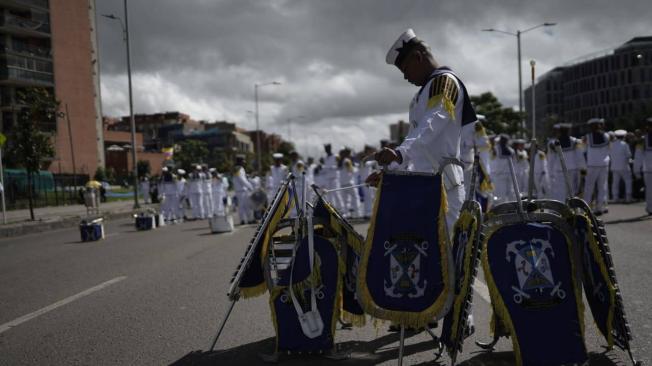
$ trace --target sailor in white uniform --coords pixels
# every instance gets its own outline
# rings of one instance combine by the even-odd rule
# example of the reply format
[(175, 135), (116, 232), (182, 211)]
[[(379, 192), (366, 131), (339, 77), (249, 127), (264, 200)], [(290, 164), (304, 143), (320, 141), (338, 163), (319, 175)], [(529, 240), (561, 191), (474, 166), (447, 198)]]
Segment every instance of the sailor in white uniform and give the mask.
[(613, 202), (621, 202), (619, 195), (620, 182), (623, 181), (625, 185), (625, 202), (632, 202), (632, 174), (630, 164), (632, 161), (632, 155), (629, 144), (625, 140), (625, 136), (627, 135), (627, 131), (621, 129), (614, 131), (615, 139), (612, 143), (610, 157), (611, 155), (611, 160), (610, 169), (612, 173), (612, 181), (611, 194)]
[(204, 164), (202, 167), (202, 194), (202, 198), (203, 214), (202, 218), (208, 218), (212, 217), (213, 213), (213, 208), (212, 185), (212, 178), (208, 166)]
[(189, 179), (186, 185), (187, 192), (186, 196), (189, 199), (192, 212), (192, 219), (200, 219), (204, 218), (204, 210), (202, 197), (203, 189), (203, 176), (201, 172), (201, 165), (195, 165), (195, 171), (190, 173)]
[(641, 143), (637, 147), (635, 152), (634, 167), (634, 173), (639, 178), (644, 176), (645, 188), (646, 212), (650, 215), (652, 215), (652, 117), (646, 119), (646, 131)]
[(535, 187), (536, 197), (540, 199), (545, 198), (550, 198), (550, 181), (548, 167), (547, 157), (545, 152), (541, 150), (538, 150), (535, 155), (532, 159), (534, 159), (534, 181)]
[(604, 132), (604, 119), (600, 118), (591, 118), (588, 123), (592, 131), (583, 137), (586, 145), (587, 167), (587, 173), (584, 190), (584, 200), (590, 204), (592, 200), (594, 193), (596, 194), (596, 203), (594, 207), (594, 214), (599, 215), (608, 212), (606, 205), (608, 168), (610, 160), (610, 144), (609, 135)]
[[(360, 199), (358, 191), (358, 187), (346, 189), (341, 191), (343, 203), (345, 208), (342, 212), (343, 215), (348, 218), (356, 218), (360, 217)], [(350, 158), (347, 157), (343, 159), (342, 165), (342, 169), (340, 169), (340, 187), (350, 187), (358, 184), (356, 179), (357, 175), (357, 170), (354, 166)]]
[(186, 181), (185, 177), (186, 171), (183, 169), (178, 169), (177, 174), (178, 178), (176, 183), (177, 187), (178, 202), (175, 206), (176, 212), (176, 222), (182, 222), (185, 216), (185, 199), (186, 201), (185, 190)]
[(516, 139), (512, 141), (512, 145), (515, 151), (515, 155), (514, 166), (516, 176), (519, 189), (522, 195), (528, 193), (529, 177), (529, 159), (527, 151), (525, 149), (525, 140), (521, 139)]
[[(325, 144), (324, 147), (326, 155), (320, 171), (320, 180), (323, 184), (322, 188), (326, 190), (340, 189), (340, 183), (337, 157), (332, 154), (331, 144)], [(334, 205), (337, 210), (341, 211), (345, 208), (341, 196), (340, 191), (334, 191), (329, 193), (325, 196), (327, 200)]]
[(254, 218), (252, 205), (250, 201), (250, 196), (253, 192), (254, 189), (252, 184), (248, 180), (244, 166), (244, 157), (238, 156), (234, 169), (233, 180), (233, 184), (236, 197), (238, 201), (238, 212), (241, 224), (253, 223)]
[(515, 151), (509, 145), (509, 136), (504, 134), (503, 134), (498, 137), (498, 141), (495, 145), (494, 149), (495, 157), (492, 166), (492, 181), (494, 185), (495, 205), (509, 201), (514, 201), (516, 200), (511, 173), (509, 166), (509, 160), (515, 161)]
[[(375, 198), (376, 188), (368, 185), (364, 185), (362, 189), (364, 197), (363, 208), (363, 217), (367, 219), (371, 218), (373, 207), (373, 203)], [(377, 162), (373, 160), (367, 161), (361, 166), (359, 174), (363, 181), (377, 169)]]
[[(463, 166), (460, 160), (460, 137), (463, 126), (475, 122), (477, 119), (463, 83), (450, 68), (440, 66), (434, 58), (428, 45), (418, 39), (412, 30), (408, 29), (399, 38), (390, 49), (386, 57), (386, 62), (399, 68), (406, 80), (420, 88), (411, 101), (409, 113), (410, 129), (404, 141), (395, 149), (386, 147), (376, 154), (375, 159), (381, 165), (393, 164), (390, 168), (419, 172), (437, 173), (442, 166), (442, 175), (448, 203), (446, 218), (449, 233), (453, 233), (452, 228), (458, 217), (464, 198)], [(373, 173), (366, 181), (371, 184), (377, 184), (381, 175)]]
[[(460, 160), (464, 163), (464, 172), (465, 194), (468, 194), (468, 190), (470, 189), (473, 163), (476, 153), (480, 159), (479, 164), (482, 164), (482, 168), (487, 175), (490, 176), (491, 172), (489, 165), (490, 161), (490, 152), (491, 148), (486, 131), (481, 121), (467, 125), (462, 129), (461, 150)], [(478, 118), (482, 118), (480, 115)]]
[(162, 170), (161, 182), (159, 186), (161, 187), (161, 193), (163, 197), (163, 202), (161, 206), (162, 215), (166, 221), (173, 221), (177, 218), (176, 216), (177, 212), (175, 206), (178, 205), (178, 194), (176, 184), (176, 179), (168, 167), (163, 167)]
[(553, 126), (557, 133), (557, 139), (552, 139), (549, 144), (548, 163), (548, 170), (550, 174), (550, 180), (555, 183), (551, 185), (551, 191), (550, 198), (564, 202), (568, 196), (561, 161), (554, 147), (555, 141), (559, 141), (561, 150), (563, 155), (568, 172), (572, 191), (570, 195), (575, 197), (579, 192), (581, 172), (586, 171), (586, 162), (583, 152), (583, 144), (581, 140), (569, 135), (572, 125), (569, 123), (560, 123)]
[(223, 200), (226, 194), (226, 189), (221, 174), (219, 174), (215, 168), (211, 168), (209, 171), (211, 175), (212, 206), (212, 216), (224, 216), (225, 212)]
[(270, 174), (268, 179), (267, 196), (269, 200), (273, 199), (278, 189), (281, 185), (288, 175), (288, 170), (287, 166), (282, 163), (283, 155), (282, 153), (273, 153), (274, 164), (270, 168)]

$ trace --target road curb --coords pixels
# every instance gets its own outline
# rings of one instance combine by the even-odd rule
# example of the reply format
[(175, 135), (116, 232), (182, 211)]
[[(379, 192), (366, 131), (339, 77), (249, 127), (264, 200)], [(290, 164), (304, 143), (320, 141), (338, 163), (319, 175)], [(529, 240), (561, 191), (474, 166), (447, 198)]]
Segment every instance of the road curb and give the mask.
[[(83, 217), (81, 216), (74, 216), (49, 220), (45, 220), (10, 224), (0, 227), (0, 238), (5, 238), (16, 237), (35, 233), (39, 233), (54, 230), (74, 227), (78, 226)], [(106, 220), (113, 220), (131, 217), (138, 210), (128, 210), (130, 211), (118, 212), (106, 212), (102, 213), (102, 217)]]

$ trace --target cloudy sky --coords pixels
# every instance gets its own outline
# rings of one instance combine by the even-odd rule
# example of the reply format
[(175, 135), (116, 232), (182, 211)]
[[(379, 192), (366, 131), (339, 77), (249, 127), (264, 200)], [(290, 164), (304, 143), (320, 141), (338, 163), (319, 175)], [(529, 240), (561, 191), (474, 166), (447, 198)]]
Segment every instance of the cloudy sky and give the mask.
[[(527, 0), (442, 1), (340, 0), (129, 0), (129, 9), (135, 113), (181, 111), (198, 120), (228, 120), (248, 129), (254, 129), (254, 83), (280, 81), (282, 85), (261, 87), (259, 91), (260, 129), (291, 137), (301, 153), (314, 155), (321, 152), (321, 144), (330, 141), (338, 148), (348, 146), (357, 149), (389, 136), (388, 124), (407, 118), (408, 102), (417, 89), (404, 81), (397, 68), (384, 64), (385, 52), (404, 29), (413, 28), (418, 36), (430, 44), (437, 59), (460, 73), (471, 95), (491, 90), (506, 106), (518, 105), (516, 37), (480, 31), (485, 27), (515, 32), (545, 22), (556, 22), (558, 26), (533, 30), (522, 37), (524, 87), (529, 85), (529, 60), (536, 60), (539, 73), (590, 54), (614, 48), (633, 37), (652, 34), (649, 1)], [(99, 15), (113, 13), (123, 17), (122, 0), (96, 0), (100, 51), (103, 113), (112, 117), (128, 114), (125, 50), (119, 24)]]

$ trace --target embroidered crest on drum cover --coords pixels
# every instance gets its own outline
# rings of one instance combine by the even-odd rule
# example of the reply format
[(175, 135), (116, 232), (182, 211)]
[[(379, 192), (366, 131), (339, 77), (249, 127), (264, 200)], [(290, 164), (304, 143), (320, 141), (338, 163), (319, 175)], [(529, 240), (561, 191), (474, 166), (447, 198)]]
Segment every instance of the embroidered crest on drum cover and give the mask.
[(386, 296), (394, 298), (418, 298), (424, 295), (427, 283), (427, 279), (422, 279), (421, 272), (421, 268), (424, 266), (428, 256), (426, 251), (429, 245), (427, 241), (411, 234), (405, 235), (397, 235), (384, 243), (385, 253), (385, 257), (390, 256), (390, 262), (389, 271), (384, 279), (385, 284), (384, 289)]
[(549, 240), (550, 239), (533, 238), (528, 240), (519, 240), (508, 243), (506, 247), (506, 261), (513, 263), (518, 280), (519, 287), (512, 286), (513, 293), (512, 300), (517, 304), (527, 308), (538, 308), (555, 306), (565, 299), (566, 295), (565, 291), (561, 288), (562, 282), (556, 282), (552, 270), (551, 261), (556, 256)]

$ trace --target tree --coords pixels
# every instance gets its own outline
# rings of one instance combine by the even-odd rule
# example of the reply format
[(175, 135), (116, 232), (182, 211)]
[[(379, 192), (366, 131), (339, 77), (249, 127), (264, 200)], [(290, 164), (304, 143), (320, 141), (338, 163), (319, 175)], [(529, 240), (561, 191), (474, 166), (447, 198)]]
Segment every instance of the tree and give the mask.
[(474, 106), (477, 113), (485, 116), (487, 120), (485, 127), (496, 134), (503, 133), (514, 135), (522, 131), (520, 126), (525, 114), (503, 106), (491, 92), (486, 92), (476, 96), (470, 96), (471, 101)]
[(33, 174), (40, 170), (46, 158), (54, 156), (54, 151), (50, 136), (40, 130), (39, 126), (56, 123), (57, 111), (60, 103), (44, 88), (27, 88), (26, 90), (17, 92), (17, 104), (23, 106), (18, 113), (18, 119), (10, 142), (9, 153), (16, 165), (25, 169), (27, 174), (27, 194), (31, 220), (35, 220), (33, 209)]
[(142, 177), (149, 176), (151, 172), (151, 168), (150, 163), (148, 160), (138, 160), (137, 162), (137, 166), (138, 178)]
[(103, 167), (99, 166), (101, 167), (97, 167), (96, 171), (94, 175), (94, 180), (102, 182), (107, 180), (107, 176), (106, 171)]
[(193, 164), (208, 162), (209, 151), (206, 143), (199, 140), (188, 139), (180, 142), (175, 149), (174, 157), (178, 167), (181, 167), (190, 173)]

